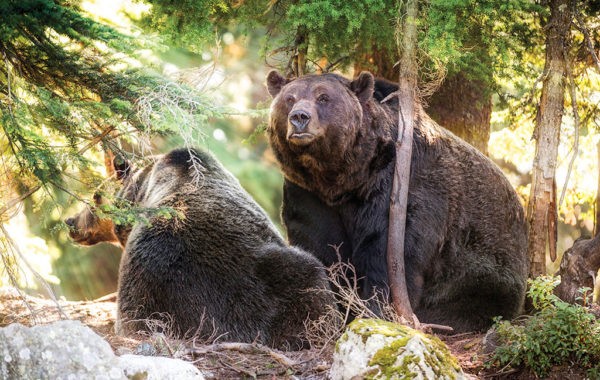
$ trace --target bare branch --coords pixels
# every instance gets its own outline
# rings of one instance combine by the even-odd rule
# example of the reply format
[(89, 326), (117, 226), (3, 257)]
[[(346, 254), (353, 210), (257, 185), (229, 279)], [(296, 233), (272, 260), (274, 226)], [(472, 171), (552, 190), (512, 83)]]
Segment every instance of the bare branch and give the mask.
[(8, 201), (6, 205), (1, 208), (0, 209), (0, 220), (2, 216), (3, 215), (14, 207), (18, 205), (23, 201), (36, 192), (42, 187), (41, 184), (39, 184), (29, 189), (28, 191), (16, 198), (14, 198)]
[(339, 58), (335, 61), (328, 64), (323, 71), (324, 73), (328, 73), (329, 72), (333, 69), (339, 64), (343, 61), (350, 58), (348, 55), (347, 55)]
[(589, 32), (584, 23), (581, 15), (580, 10), (574, 9), (575, 18), (577, 22), (573, 23), (575, 27), (583, 33), (587, 48), (592, 58), (595, 63), (598, 70), (600, 73), (600, 60), (598, 56), (595, 51), (594, 43), (590, 36)]
[(82, 154), (93, 147), (94, 146), (104, 139), (108, 134), (114, 130), (115, 130), (115, 126), (109, 126), (91, 140), (83, 147), (78, 151), (78, 154)]

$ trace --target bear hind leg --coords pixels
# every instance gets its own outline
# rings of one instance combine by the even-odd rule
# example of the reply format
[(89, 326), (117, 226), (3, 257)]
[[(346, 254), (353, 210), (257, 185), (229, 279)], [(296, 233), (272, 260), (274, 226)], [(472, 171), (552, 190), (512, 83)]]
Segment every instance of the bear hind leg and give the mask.
[(482, 331), (492, 326), (494, 317), (501, 316), (505, 319), (515, 318), (521, 311), (525, 290), (524, 285), (515, 281), (501, 281), (497, 277), (487, 281), (476, 281), (468, 283), (464, 280), (455, 282), (456, 286), (452, 289), (436, 293), (445, 295), (445, 297), (439, 297), (434, 300), (427, 300), (426, 294), (436, 294), (435, 290), (425, 290), (424, 300), (416, 311), (419, 320), (424, 323), (431, 323), (449, 326), (453, 328), (455, 333), (474, 331)]

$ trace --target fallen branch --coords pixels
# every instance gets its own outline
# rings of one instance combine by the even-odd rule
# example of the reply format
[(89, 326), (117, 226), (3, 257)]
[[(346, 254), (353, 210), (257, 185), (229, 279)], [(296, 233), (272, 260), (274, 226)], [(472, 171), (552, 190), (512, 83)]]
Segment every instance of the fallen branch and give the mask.
[(299, 364), (282, 354), (279, 353), (268, 347), (261, 344), (255, 343), (224, 342), (226, 343), (219, 343), (198, 347), (188, 348), (185, 352), (185, 354), (198, 355), (203, 355), (220, 351), (233, 351), (248, 354), (261, 354), (268, 355), (282, 365), (288, 368), (292, 368)]

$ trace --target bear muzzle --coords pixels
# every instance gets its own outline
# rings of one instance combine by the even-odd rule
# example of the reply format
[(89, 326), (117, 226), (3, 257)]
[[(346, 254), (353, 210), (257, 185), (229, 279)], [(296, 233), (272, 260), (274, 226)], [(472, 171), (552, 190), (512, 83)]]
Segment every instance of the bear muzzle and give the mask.
[[(74, 243), (84, 246), (90, 246), (102, 242), (118, 243), (117, 235), (115, 235), (113, 222), (109, 219), (101, 219), (88, 214), (84, 215), (79, 214), (75, 216), (67, 218), (64, 222), (69, 228), (68, 232), (69, 236)], [(85, 209), (83, 213), (88, 212)]]
[(311, 114), (305, 110), (297, 109), (289, 113), (288, 120), (288, 131), (287, 138), (290, 143), (297, 145), (308, 145), (317, 137), (311, 127)]

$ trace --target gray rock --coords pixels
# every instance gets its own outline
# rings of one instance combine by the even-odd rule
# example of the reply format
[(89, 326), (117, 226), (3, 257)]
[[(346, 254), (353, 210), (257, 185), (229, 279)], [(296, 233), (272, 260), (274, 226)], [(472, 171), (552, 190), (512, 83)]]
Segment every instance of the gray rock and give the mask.
[(337, 380), (360, 378), (385, 379), (466, 379), (465, 375), (458, 364), (457, 360), (450, 352), (446, 345), (436, 337), (421, 332), (402, 325), (375, 319), (360, 319), (352, 322), (344, 334), (337, 342), (330, 374), (330, 379)]
[(125, 375), (130, 379), (162, 380), (198, 379), (204, 378), (197, 368), (189, 363), (179, 360), (162, 357), (153, 357), (134, 355), (124, 355), (119, 358), (121, 368), (123, 368)]
[(115, 356), (109, 344), (90, 329), (77, 321), (59, 321), (48, 325), (29, 327), (18, 324), (12, 324), (4, 328), (0, 328), (0, 379), (50, 379), (54, 380), (87, 379), (106, 380), (115, 379), (203, 379), (201, 372), (191, 364), (180, 360), (158, 357), (151, 357), (131, 355)]

